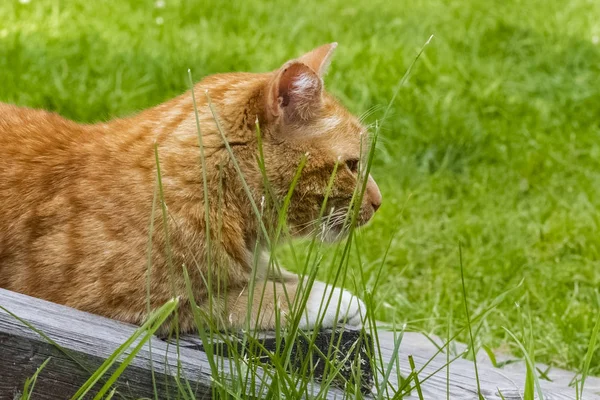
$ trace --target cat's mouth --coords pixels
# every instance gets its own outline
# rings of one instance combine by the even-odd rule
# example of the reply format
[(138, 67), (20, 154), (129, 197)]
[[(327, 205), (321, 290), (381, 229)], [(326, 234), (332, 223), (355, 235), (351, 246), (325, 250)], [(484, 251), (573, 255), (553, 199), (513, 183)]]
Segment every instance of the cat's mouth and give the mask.
[(337, 242), (347, 237), (351, 230), (352, 226), (356, 229), (368, 223), (373, 215), (373, 211), (369, 213), (363, 206), (354, 217), (353, 213), (355, 212), (347, 207), (341, 207), (336, 210), (333, 206), (329, 213), (321, 220), (320, 225), (319, 237), (321, 241), (329, 243)]
[(319, 234), (319, 238), (322, 242), (329, 243), (334, 243), (339, 241), (345, 238), (349, 235), (350, 231), (350, 227), (348, 223), (348, 225), (341, 224), (337, 225), (329, 226), (323, 225), (321, 232)]
[(352, 196), (336, 196), (328, 199), (324, 208), (323, 205), (324, 197), (317, 197), (315, 200), (319, 207), (311, 210), (314, 219), (301, 221), (295, 220), (292, 226), (292, 235), (296, 237), (312, 238), (315, 237), (323, 242), (330, 243), (339, 241), (347, 237), (351, 230), (361, 227), (369, 222), (374, 214), (375, 210), (363, 203), (357, 213), (355, 207), (350, 207), (352, 201)]
[(332, 243), (341, 240), (347, 236), (350, 231), (352, 216), (346, 213), (342, 214), (341, 212), (338, 213), (331, 213), (321, 218), (314, 219), (308, 222), (297, 224), (293, 227), (293, 236), (308, 238), (316, 238), (323, 242)]

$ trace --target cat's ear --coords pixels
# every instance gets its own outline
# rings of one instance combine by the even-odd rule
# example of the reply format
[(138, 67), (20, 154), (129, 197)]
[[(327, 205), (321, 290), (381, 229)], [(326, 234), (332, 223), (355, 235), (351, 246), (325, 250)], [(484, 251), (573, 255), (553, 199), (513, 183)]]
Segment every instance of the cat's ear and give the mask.
[(298, 60), (308, 66), (314, 71), (321, 77), (325, 74), (329, 65), (331, 61), (332, 56), (337, 46), (337, 42), (333, 42), (335, 43), (326, 44), (319, 47), (300, 57)]
[(283, 118), (284, 123), (293, 124), (297, 124), (310, 119), (319, 111), (322, 105), (322, 98), (323, 84), (320, 76), (307, 65), (298, 61), (293, 61), (285, 64), (281, 69), (277, 71), (274, 79), (271, 84), (268, 102), (268, 107), (271, 115), (276, 118)]
[(282, 117), (285, 123), (300, 123), (313, 117), (320, 109), (322, 105), (322, 96), (323, 86), (322, 77), (325, 73), (330, 62), (333, 52), (337, 46), (337, 42), (318, 47), (297, 59), (286, 63), (277, 71), (274, 79), (271, 83), (268, 99), (268, 107), (271, 115), (275, 117)]

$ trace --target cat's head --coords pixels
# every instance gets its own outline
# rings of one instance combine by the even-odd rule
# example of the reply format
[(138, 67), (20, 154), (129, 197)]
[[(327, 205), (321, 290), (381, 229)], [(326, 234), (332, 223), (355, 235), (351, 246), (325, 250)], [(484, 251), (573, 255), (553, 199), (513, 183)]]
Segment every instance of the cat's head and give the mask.
[[(306, 156), (306, 163), (296, 184), (287, 215), (292, 234), (302, 236), (317, 232), (323, 240), (332, 241), (345, 236), (350, 221), (347, 217), (354, 193), (361, 188), (366, 179), (366, 188), (361, 202), (357, 195), (355, 201), (356, 207), (360, 207), (356, 221), (359, 226), (369, 221), (381, 204), (381, 193), (373, 178), (365, 175), (368, 154), (370, 148), (367, 129), (331, 95), (324, 90), (323, 77), (337, 44), (333, 43), (319, 47), (297, 59), (289, 61), (271, 74), (263, 92), (264, 108), (263, 120), (264, 128), (264, 155), (267, 172), (271, 187), (282, 198), (291, 186), (301, 159)], [(318, 219), (326, 196), (327, 201), (322, 218)], [(329, 190), (327, 189), (337, 164), (336, 175)]]

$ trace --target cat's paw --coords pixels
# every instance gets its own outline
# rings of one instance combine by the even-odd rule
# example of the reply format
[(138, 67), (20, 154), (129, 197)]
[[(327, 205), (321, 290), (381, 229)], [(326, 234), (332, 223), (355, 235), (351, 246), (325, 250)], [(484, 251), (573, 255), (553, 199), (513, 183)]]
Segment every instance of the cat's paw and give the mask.
[(322, 282), (314, 281), (306, 306), (304, 317), (301, 322), (301, 329), (311, 329), (316, 326), (320, 326), (326, 328), (334, 327), (338, 322), (347, 324), (353, 326), (360, 326), (366, 312), (366, 307), (364, 303), (349, 291), (328, 285)]

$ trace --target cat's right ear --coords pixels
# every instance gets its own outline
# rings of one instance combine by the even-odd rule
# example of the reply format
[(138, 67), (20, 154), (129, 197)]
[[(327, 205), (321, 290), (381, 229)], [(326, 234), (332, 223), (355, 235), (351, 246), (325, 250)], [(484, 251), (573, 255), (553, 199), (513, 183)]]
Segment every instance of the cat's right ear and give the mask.
[(287, 63), (275, 73), (275, 75), (271, 82), (267, 95), (267, 111), (271, 118), (276, 120), (280, 120), (285, 124), (289, 124), (298, 125), (313, 118), (318, 112), (322, 105), (322, 97), (323, 85), (322, 80), (316, 72), (303, 62), (297, 61), (292, 61)]

